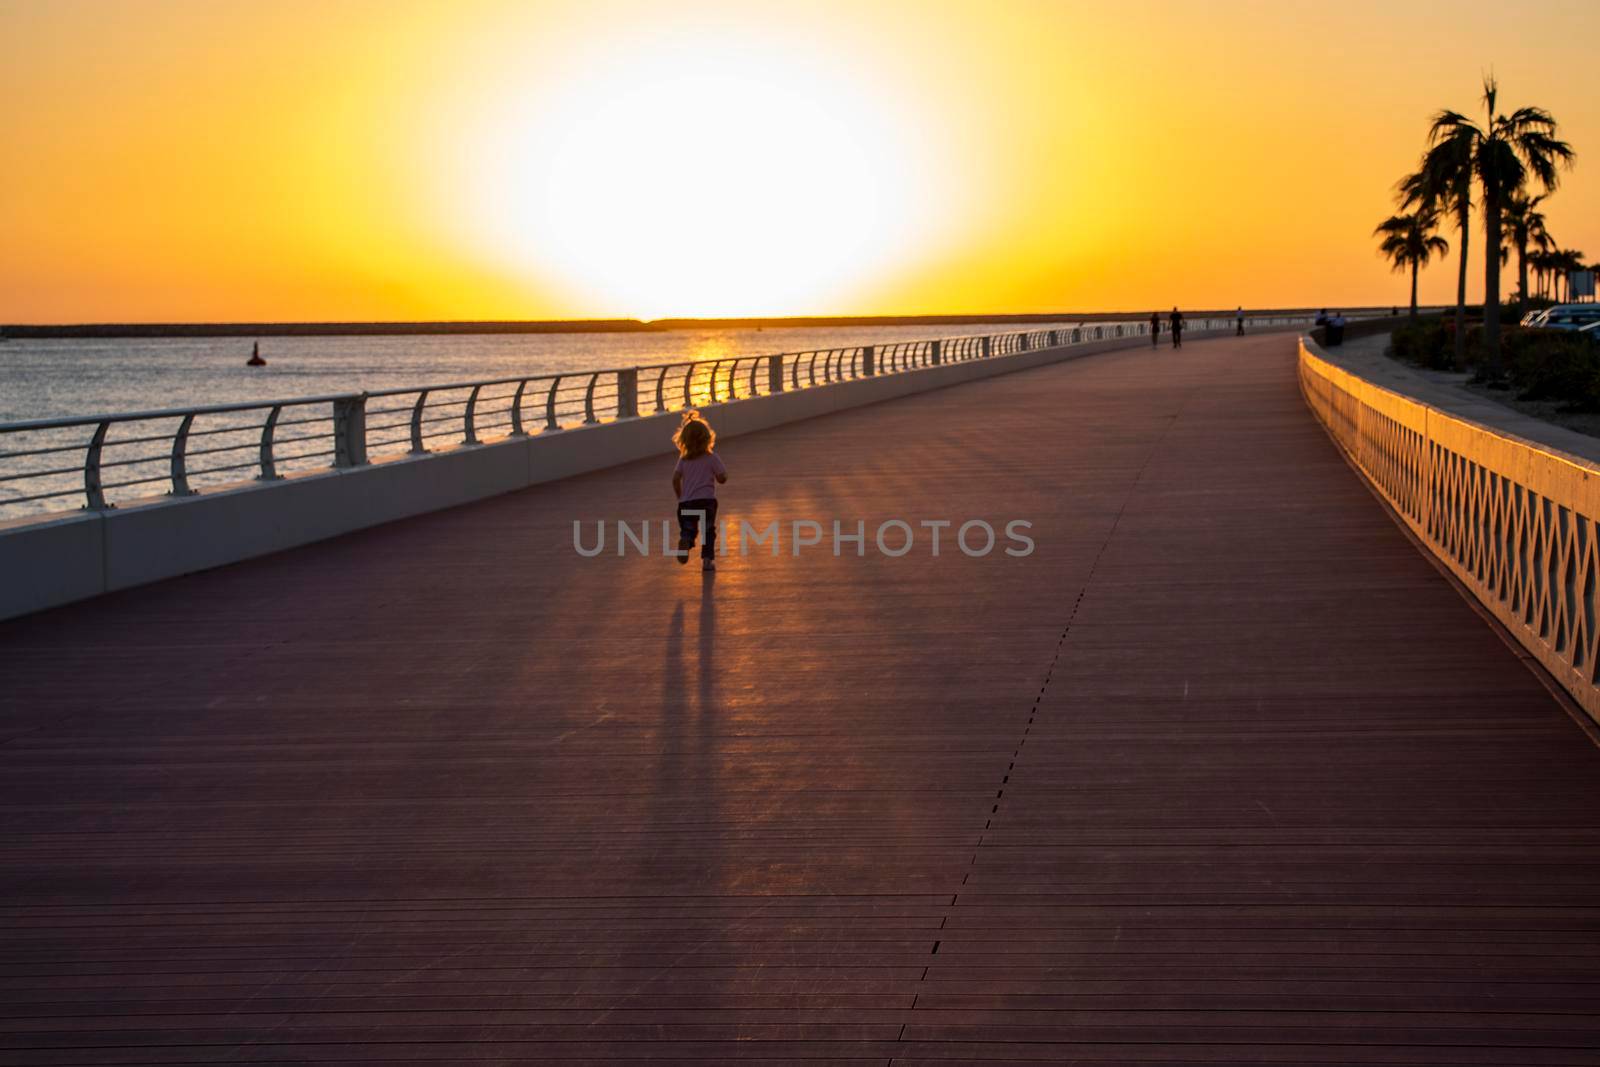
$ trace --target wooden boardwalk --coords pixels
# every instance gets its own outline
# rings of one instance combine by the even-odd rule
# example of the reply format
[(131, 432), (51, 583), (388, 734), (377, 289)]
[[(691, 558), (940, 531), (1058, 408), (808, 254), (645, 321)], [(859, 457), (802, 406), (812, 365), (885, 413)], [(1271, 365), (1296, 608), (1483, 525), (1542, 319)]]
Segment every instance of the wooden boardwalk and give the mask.
[(1283, 335), (1120, 352), (946, 390), (725, 442), (727, 518), (1032, 520), (1033, 556), (844, 556), (729, 557), (713, 580), (659, 558), (577, 557), (571, 520), (662, 518), (670, 508), (668, 456), (0, 626), (0, 1063), (679, 1063), (1600, 1064), (1600, 754), (1540, 683), (1393, 525), (1310, 418), (1295, 389), (1292, 341)]

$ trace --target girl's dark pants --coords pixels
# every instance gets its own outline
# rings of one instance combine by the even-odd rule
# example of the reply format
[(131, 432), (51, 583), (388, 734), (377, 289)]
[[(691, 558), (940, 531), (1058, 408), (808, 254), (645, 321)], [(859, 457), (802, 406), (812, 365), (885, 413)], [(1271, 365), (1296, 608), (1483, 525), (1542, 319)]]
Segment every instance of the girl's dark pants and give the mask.
[(678, 507), (678, 519), (681, 540), (688, 543), (685, 547), (692, 549), (703, 520), (705, 532), (701, 550), (702, 558), (708, 560), (714, 559), (717, 530), (716, 520), (718, 501), (714, 498), (681, 501)]

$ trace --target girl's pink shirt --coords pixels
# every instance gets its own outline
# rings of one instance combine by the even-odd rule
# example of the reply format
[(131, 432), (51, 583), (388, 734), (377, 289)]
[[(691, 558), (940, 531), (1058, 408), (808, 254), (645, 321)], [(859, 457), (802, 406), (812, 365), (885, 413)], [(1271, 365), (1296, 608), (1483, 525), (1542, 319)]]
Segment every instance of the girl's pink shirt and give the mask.
[(721, 459), (713, 451), (704, 455), (690, 459), (679, 458), (674, 472), (682, 476), (680, 502), (701, 499), (715, 499), (716, 475), (726, 475), (726, 468)]

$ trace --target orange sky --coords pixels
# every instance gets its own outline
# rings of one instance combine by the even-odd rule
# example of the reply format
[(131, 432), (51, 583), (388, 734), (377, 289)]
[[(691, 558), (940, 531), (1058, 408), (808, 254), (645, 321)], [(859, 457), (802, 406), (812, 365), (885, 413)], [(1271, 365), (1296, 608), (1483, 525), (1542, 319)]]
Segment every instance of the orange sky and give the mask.
[[(1600, 104), (1592, 90), (1594, 3), (1543, 3), (1527, 18), (1480, 0), (1446, 4), (1250, 2), (695, 3), (391, 3), (1, 0), (0, 322), (546, 318), (677, 315), (966, 313), (1404, 302), (1406, 285), (1376, 257), (1370, 229), (1390, 211), (1390, 186), (1418, 156), (1430, 112), (1445, 105), (1476, 114), (1479, 73), (1493, 65), (1506, 103), (1552, 109), (1581, 158), (1546, 209), (1555, 237), (1600, 259)], [(1424, 273), (1424, 300), (1453, 299), (1454, 258)], [(1482, 233), (1474, 235), (1473, 299), (1481, 288)]]

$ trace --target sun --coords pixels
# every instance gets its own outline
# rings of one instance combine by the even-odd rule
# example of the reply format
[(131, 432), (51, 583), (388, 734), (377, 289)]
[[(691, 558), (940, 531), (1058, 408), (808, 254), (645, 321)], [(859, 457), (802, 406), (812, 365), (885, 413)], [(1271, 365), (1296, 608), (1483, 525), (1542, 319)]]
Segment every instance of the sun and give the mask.
[(597, 313), (643, 317), (815, 313), (858, 303), (865, 288), (938, 240), (944, 228), (938, 153), (914, 108), (841, 58), (770, 40), (680, 32), (653, 35), (485, 110), (464, 147), (468, 189), (449, 209), (465, 213), (472, 244), (501, 264), (563, 287), (571, 304)]

